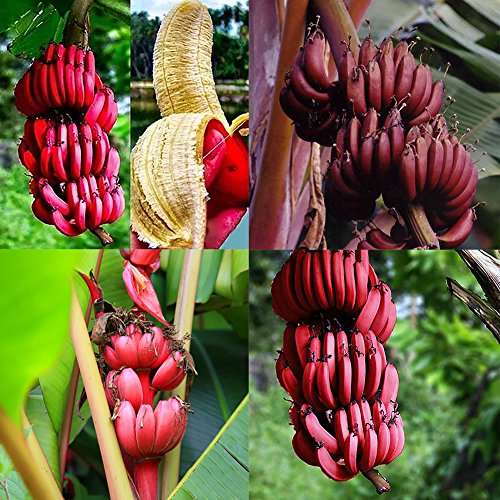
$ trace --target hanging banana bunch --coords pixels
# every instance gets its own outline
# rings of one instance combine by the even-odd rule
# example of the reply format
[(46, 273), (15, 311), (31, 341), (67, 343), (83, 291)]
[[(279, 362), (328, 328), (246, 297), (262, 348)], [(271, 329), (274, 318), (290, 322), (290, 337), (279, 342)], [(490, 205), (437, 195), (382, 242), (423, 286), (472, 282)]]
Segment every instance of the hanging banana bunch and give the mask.
[(249, 193), (248, 150), (242, 136), (248, 129), (248, 114), (242, 115), (229, 125), (222, 109), (216, 92), (211, 63), (212, 41), (212, 21), (207, 8), (197, 0), (186, 0), (173, 7), (164, 18), (157, 35), (153, 60), (153, 81), (157, 102), (162, 118), (148, 127), (131, 152), (131, 225), (139, 240), (150, 247), (191, 248), (218, 248), (237, 225), (247, 210)]

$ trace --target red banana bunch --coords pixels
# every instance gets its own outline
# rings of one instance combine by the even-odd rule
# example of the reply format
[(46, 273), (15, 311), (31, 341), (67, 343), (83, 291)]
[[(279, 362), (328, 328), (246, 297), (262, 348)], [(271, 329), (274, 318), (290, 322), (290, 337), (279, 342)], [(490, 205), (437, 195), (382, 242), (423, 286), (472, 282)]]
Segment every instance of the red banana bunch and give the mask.
[(328, 477), (340, 481), (351, 479), (359, 472), (367, 473), (377, 465), (389, 463), (402, 452), (404, 445), (404, 429), (397, 402), (399, 376), (395, 366), (387, 362), (384, 346), (393, 330), (396, 320), (396, 311), (389, 286), (378, 279), (368, 260), (367, 250), (347, 251), (317, 251), (295, 250), (274, 279), (271, 290), (274, 310), (287, 324), (283, 334), (283, 344), (276, 363), (277, 380), (293, 400), (289, 415), (296, 431), (292, 441), (296, 455), (310, 465), (319, 466)]
[(114, 125), (118, 116), (118, 109), (112, 90), (104, 85), (95, 70), (95, 59), (91, 50), (85, 50), (74, 45), (67, 47), (61, 44), (50, 43), (42, 56), (35, 60), (14, 89), (16, 108), (28, 117), (24, 129), (24, 135), (19, 146), (20, 161), (28, 170), (31, 175), (30, 190), (34, 197), (32, 211), (37, 218), (46, 224), (53, 225), (62, 233), (68, 236), (77, 236), (88, 230), (94, 231), (103, 224), (112, 223), (122, 215), (125, 207), (124, 193), (119, 183), (120, 158), (116, 149), (111, 147), (108, 134)]
[[(294, 122), (297, 135), (304, 140), (332, 147), (332, 156), (325, 187), (325, 205), (333, 216), (347, 220), (367, 220), (374, 214), (377, 199), (382, 194), (386, 206), (396, 209), (404, 216), (409, 205), (421, 205), (442, 248), (452, 248), (461, 245), (471, 232), (475, 217), (472, 206), (478, 181), (478, 173), (468, 150), (449, 130), (444, 116), (439, 114), (443, 102), (445, 88), (443, 79), (433, 82), (429, 65), (422, 62), (416, 63), (411, 51), (413, 44), (401, 40), (395, 47), (391, 38), (386, 38), (377, 48), (369, 35), (362, 41), (357, 60), (348, 45), (338, 65), (338, 81), (329, 83), (325, 65), (325, 40), (317, 26), (298, 53), (281, 94), (281, 107)], [(358, 248), (373, 249), (413, 248), (418, 244), (410, 236), (397, 239), (381, 231), (374, 231)], [(411, 223), (404, 221), (405, 231)]]
[(187, 422), (187, 405), (179, 398), (175, 396), (167, 400), (160, 400), (153, 411), (151, 404), (141, 404), (137, 411), (129, 400), (122, 400), (114, 416), (114, 425), (120, 445), (124, 451), (136, 460), (155, 457), (160, 457), (178, 445), (183, 437)]

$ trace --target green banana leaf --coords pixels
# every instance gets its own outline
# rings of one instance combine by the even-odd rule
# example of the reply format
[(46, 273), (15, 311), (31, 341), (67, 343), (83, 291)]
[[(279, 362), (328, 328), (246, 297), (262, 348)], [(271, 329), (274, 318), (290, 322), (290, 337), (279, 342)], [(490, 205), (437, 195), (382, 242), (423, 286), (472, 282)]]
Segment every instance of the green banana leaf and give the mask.
[(179, 500), (196, 498), (201, 499), (226, 498), (244, 499), (248, 498), (249, 465), (248, 452), (248, 395), (247, 395), (202, 455), (187, 473), (170, 497)]

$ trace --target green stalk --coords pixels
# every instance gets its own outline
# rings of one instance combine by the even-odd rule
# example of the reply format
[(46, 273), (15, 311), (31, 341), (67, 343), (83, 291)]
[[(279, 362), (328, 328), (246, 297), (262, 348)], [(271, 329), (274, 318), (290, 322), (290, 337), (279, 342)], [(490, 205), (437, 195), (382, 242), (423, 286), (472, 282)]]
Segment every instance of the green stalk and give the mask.
[(114, 429), (100, 374), (97, 365), (94, 351), (91, 344), (86, 325), (75, 290), (73, 289), (71, 306), (70, 331), (77, 359), (92, 415), (107, 480), (111, 500), (134, 500)]
[[(61, 427), (59, 434), (59, 457), (61, 481), (62, 482), (64, 476), (67, 452), (69, 446), (69, 442), (77, 389), (80, 373), (77, 361), (75, 359), (68, 387), (66, 403), (63, 412), (63, 417)], [(94, 275), (97, 280), (99, 277), (102, 261), (104, 255), (103, 250), (100, 250), (98, 254)], [(85, 315), (85, 322), (88, 328), (93, 306), (90, 300), (89, 301)]]
[(33, 448), (29, 445), (27, 440), (23, 433), (15, 424), (3, 407), (0, 406), (0, 442), (4, 447), (27, 488), (34, 499), (62, 499), (63, 498), (53, 475), (49, 474), (40, 467), (40, 463), (33, 454)]
[(53, 481), (56, 482), (53, 472), (50, 466), (38, 440), (24, 409), (21, 416), (24, 433), (26, 437), (26, 443), (29, 449), (31, 455), (37, 467), (44, 475), (48, 477), (49, 481)]
[[(191, 335), (192, 329), (197, 287), (202, 254), (202, 250), (187, 250), (185, 253), (178, 292), (174, 320), (179, 338), (183, 338), (186, 334)], [(165, 455), (165, 460), (162, 475), (162, 499), (166, 499), (174, 489), (178, 482), (179, 478), (181, 443), (178, 446)], [(186, 392), (186, 378), (176, 389), (175, 392), (184, 400)], [(190, 341), (188, 340), (185, 346), (186, 350), (189, 351)]]
[(67, 46), (74, 44), (79, 45), (84, 48), (87, 48), (88, 44), (89, 30), (89, 15), (88, 13), (93, 2), (93, 0), (74, 0), (68, 15), (63, 34), (63, 43)]

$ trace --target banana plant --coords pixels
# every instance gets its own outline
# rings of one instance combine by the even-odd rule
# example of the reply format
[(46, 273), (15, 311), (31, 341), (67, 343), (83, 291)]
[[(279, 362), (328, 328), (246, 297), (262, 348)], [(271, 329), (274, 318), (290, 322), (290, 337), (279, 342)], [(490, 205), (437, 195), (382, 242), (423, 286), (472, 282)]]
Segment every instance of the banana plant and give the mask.
[[(83, 497), (92, 492), (113, 498), (138, 498), (138, 493), (148, 498), (143, 485), (137, 489), (127, 472), (127, 455), (124, 464), (111, 418), (113, 411), (108, 405), (95, 356), (99, 348), (89, 342), (89, 328), (95, 341), (96, 328), (86, 285), (74, 270), (87, 274), (91, 270), (104, 295), (105, 302), (128, 310), (134, 304), (154, 312), (147, 319), (158, 325), (173, 324), (177, 334), (183, 337), (190, 332), (190, 345), (186, 347), (195, 361), (197, 374), (189, 388), (183, 383), (172, 392), (189, 401), (191, 411), (182, 444), (165, 455), (159, 485), (163, 495), (195, 486), (214, 465), (214, 459), (229, 443), (234, 446), (232, 455), (222, 457), (216, 467), (224, 468), (228, 483), (238, 495), (247, 490), (246, 396), (248, 391), (247, 322), (248, 252), (227, 251), (163, 251), (157, 272), (153, 273), (148, 295), (129, 295), (124, 272), (131, 267), (128, 262), (116, 251), (38, 252), (3, 252), (0, 256), (3, 278), (13, 282), (11, 297), (30, 297), (4, 305), (8, 330), (21, 329), (27, 333), (22, 336), (1, 336), (1, 351), (9, 354), (9, 361), (1, 367), (5, 382), (0, 393), (1, 444), (0, 461), (0, 488), (9, 498), (42, 497), (46, 498)], [(218, 482), (213, 475), (208, 487), (217, 492)], [(150, 305), (153, 296), (158, 297), (158, 310)], [(29, 292), (25, 287), (28, 282), (35, 288)], [(179, 478), (185, 477), (183, 486), (178, 486)], [(31, 275), (30, 280), (23, 278), (23, 272)], [(171, 395), (168, 391), (160, 394), (165, 398)], [(47, 305), (47, 291), (52, 299)]]

